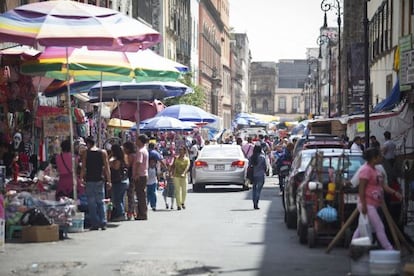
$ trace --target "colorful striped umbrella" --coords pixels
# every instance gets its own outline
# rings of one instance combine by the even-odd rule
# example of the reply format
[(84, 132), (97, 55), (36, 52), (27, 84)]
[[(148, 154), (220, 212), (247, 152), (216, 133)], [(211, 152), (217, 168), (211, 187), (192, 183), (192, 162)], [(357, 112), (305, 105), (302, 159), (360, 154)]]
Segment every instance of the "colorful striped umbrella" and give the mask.
[(67, 92), (67, 87), (69, 84), (71, 96), (72, 95), (89, 92), (90, 88), (100, 82), (96, 81), (90, 81), (74, 82), (73, 80), (67, 81), (54, 79), (43, 91), (43, 95), (47, 97), (53, 97)]
[[(34, 75), (42, 75), (51, 78), (66, 80), (68, 72), (70, 78), (76, 81), (121, 81), (128, 82), (134, 79), (136, 82), (151, 81), (175, 81), (184, 73), (188, 71), (188, 67), (159, 55), (148, 49), (135, 52), (112, 51), (98, 50), (89, 50), (85, 47), (77, 48), (47, 47), (42, 54), (36, 57), (27, 59), (22, 62), (21, 71), (23, 74)], [(66, 70), (69, 66), (69, 72)]]
[(44, 1), (41, 2), (24, 5), (8, 11), (0, 15), (0, 41), (13, 42), (36, 47), (38, 45), (47, 46), (76, 47), (87, 46), (91, 48), (106, 49), (115, 49), (132, 50), (145, 49), (161, 41), (161, 36), (158, 32), (142, 23), (115, 10), (95, 6), (72, 1)]

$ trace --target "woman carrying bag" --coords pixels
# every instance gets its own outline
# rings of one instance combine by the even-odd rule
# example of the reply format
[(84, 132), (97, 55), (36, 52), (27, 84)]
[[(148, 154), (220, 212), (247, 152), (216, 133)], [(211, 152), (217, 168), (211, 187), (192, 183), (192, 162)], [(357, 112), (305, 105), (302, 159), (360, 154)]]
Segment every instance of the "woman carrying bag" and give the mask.
[[(384, 176), (382, 172), (375, 168), (375, 165), (382, 163), (382, 156), (380, 150), (377, 148), (368, 148), (364, 153), (364, 158), (366, 162), (359, 171), (359, 190), (358, 209), (360, 212), (360, 216), (363, 215), (367, 217), (372, 229), (376, 234), (377, 239), (382, 247), (387, 250), (394, 250), (386, 235), (384, 225), (378, 213), (378, 208), (380, 208), (384, 198), (384, 191), (397, 197), (401, 200), (401, 195), (384, 183)], [(361, 231), (359, 226), (353, 234), (353, 239), (361, 237)]]
[(261, 191), (264, 185), (266, 172), (267, 169), (266, 158), (261, 146), (260, 143), (254, 146), (252, 155), (249, 159), (249, 166), (253, 166), (253, 175), (252, 180), (253, 190), (252, 197), (254, 209), (260, 209), (258, 205), (260, 198)]

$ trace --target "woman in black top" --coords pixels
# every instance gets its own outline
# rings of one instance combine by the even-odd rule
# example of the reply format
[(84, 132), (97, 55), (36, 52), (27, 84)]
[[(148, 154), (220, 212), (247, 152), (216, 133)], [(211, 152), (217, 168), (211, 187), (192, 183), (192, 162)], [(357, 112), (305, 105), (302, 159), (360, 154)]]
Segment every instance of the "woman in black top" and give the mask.
[(114, 208), (112, 215), (113, 218), (112, 221), (121, 221), (125, 219), (125, 205), (124, 200), (125, 194), (127, 190), (129, 181), (128, 180), (128, 174), (125, 160), (124, 153), (120, 145), (114, 144), (111, 148), (111, 155), (109, 161), (111, 173), (112, 191), (112, 200)]

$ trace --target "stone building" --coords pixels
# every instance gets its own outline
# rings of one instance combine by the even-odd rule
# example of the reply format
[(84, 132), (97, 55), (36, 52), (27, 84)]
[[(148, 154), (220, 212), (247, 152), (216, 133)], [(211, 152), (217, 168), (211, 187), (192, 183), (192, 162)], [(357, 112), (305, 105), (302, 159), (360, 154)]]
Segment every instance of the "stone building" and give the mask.
[(232, 72), (232, 103), (233, 111), (232, 118), (235, 114), (249, 111), (249, 84), (250, 72), (251, 54), (249, 46), (249, 42), (248, 37), (246, 33), (232, 33), (232, 38), (231, 42), (232, 50), (233, 55), (231, 64)]
[(250, 68), (251, 72), (250, 79), (250, 89), (249, 98), (250, 106), (249, 111), (256, 113), (266, 114), (270, 115), (274, 115), (275, 111), (274, 109), (275, 103), (275, 94), (278, 83), (277, 64), (274, 62), (252, 62)]
[(305, 104), (308, 100), (308, 105), (311, 103), (305, 92), (305, 84), (308, 78), (309, 65), (307, 60), (296, 59), (290, 60), (286, 59), (284, 60), (280, 60), (277, 66), (277, 85), (274, 98), (274, 115), (281, 116), (279, 117), (295, 118), (303, 116)]
[(222, 46), (222, 34), (224, 30), (224, 25), (216, 6), (216, 1), (206, 0), (200, 1), (199, 10), (199, 83), (204, 90), (206, 102), (205, 106), (205, 110), (213, 114), (219, 115), (219, 108), (221, 112), (221, 104), (222, 68), (221, 62)]

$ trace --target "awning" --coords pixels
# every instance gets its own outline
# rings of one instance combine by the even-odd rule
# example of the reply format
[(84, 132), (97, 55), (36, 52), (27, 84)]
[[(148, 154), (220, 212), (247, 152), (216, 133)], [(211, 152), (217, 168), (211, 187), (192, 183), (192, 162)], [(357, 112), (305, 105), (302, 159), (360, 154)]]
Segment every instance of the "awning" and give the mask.
[(400, 89), (399, 80), (397, 80), (394, 86), (390, 95), (385, 99), (379, 103), (374, 107), (372, 113), (377, 113), (385, 111), (389, 111), (393, 109), (400, 101), (401, 96)]
[(88, 93), (79, 93), (77, 94), (73, 94), (72, 96), (83, 102), (88, 102), (90, 100), (90, 96), (89, 98)]

